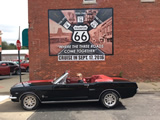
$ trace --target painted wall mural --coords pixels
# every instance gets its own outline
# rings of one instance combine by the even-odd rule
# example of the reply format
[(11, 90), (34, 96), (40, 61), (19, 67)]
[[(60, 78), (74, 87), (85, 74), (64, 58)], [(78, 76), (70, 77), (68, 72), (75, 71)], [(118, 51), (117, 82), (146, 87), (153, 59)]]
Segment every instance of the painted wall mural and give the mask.
[(105, 55), (113, 55), (113, 9), (111, 8), (101, 8), (99, 9), (81, 9), (59, 10), (50, 10), (48, 11), (49, 33), (49, 52), (51, 56), (59, 55), (58, 56), (58, 61), (104, 61), (105, 59)]

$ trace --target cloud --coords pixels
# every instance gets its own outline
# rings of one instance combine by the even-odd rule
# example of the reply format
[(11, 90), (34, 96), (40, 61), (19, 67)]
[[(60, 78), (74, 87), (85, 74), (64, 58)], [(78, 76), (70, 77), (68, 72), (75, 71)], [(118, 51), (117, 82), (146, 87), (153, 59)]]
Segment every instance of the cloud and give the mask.
[(5, 41), (9, 43), (14, 43), (15, 44), (14, 40), (15, 42), (18, 38), (18, 30), (16, 34), (16, 32), (3, 32), (2, 37), (2, 41)]
[(14, 32), (17, 28), (17, 26), (10, 25), (0, 24), (0, 30), (3, 32)]
[(20, 25), (21, 29), (21, 33), (19, 34), (22, 34), (22, 30), (26, 28), (28, 28), (28, 0), (0, 0), (0, 12), (1, 10), (0, 19), (0, 30), (1, 30), (3, 34), (2, 35), (2, 41), (6, 41), (10, 43), (11, 43), (18, 39), (19, 27)]

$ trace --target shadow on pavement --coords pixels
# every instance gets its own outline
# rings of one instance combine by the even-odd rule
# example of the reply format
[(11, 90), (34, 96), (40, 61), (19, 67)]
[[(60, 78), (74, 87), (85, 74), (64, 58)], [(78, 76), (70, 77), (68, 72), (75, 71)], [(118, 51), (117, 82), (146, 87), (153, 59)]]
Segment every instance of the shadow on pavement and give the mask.
[(86, 102), (84, 103), (63, 103), (59, 104), (61, 103), (55, 104), (41, 104), (37, 110), (35, 111), (37, 112), (41, 112), (45, 111), (45, 112), (49, 111), (47, 112), (52, 111), (87, 111), (92, 110), (90, 111), (95, 110), (124, 110), (126, 109), (125, 106), (124, 107), (120, 101), (119, 105), (114, 108), (110, 109), (107, 109), (100, 104), (102, 103), (96, 102)]
[(8, 91), (4, 92), (0, 92), (0, 95), (9, 95), (11, 93)]
[[(121, 102), (120, 102), (118, 106), (112, 109), (107, 109), (102, 106), (99, 102), (90, 102), (86, 103), (70, 103), (54, 104), (41, 104), (37, 110), (34, 112), (43, 112), (60, 111), (84, 111), (101, 110), (126, 110), (125, 106), (123, 106)], [(20, 103), (16, 102), (15, 103), (11, 101), (7, 100), (5, 103), (1, 104), (0, 105), (0, 112), (28, 112), (22, 108)]]
[[(10, 75), (6, 76), (0, 76), (0, 80), (10, 79), (11, 78), (16, 76), (20, 76), (18, 75)], [(25, 73), (21, 73), (21, 75), (25, 75)]]
[(9, 79), (13, 76), (0, 76), (0, 80), (7, 79)]

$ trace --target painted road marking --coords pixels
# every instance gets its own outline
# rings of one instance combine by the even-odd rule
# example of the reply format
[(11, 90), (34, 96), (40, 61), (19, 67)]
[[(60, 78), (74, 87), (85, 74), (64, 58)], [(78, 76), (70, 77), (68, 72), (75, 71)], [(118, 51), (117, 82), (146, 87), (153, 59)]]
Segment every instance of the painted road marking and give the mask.
[(0, 88), (5, 88), (2, 86), (0, 86)]
[(0, 102), (5, 100), (9, 98), (9, 95), (0, 95)]

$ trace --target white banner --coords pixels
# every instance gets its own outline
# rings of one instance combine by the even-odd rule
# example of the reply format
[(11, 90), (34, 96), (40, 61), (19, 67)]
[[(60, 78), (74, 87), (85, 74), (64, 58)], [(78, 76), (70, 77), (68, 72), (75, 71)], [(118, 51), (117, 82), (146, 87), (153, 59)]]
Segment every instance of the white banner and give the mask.
[(58, 55), (58, 61), (105, 61), (105, 55)]

